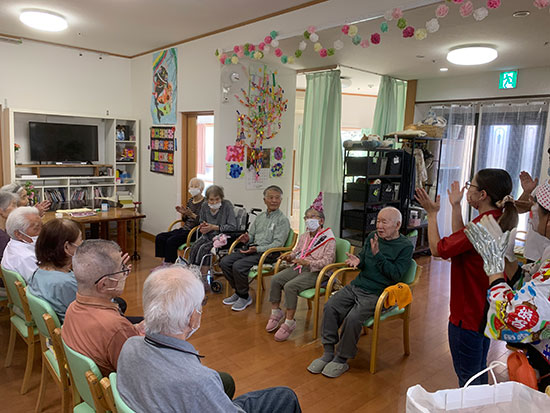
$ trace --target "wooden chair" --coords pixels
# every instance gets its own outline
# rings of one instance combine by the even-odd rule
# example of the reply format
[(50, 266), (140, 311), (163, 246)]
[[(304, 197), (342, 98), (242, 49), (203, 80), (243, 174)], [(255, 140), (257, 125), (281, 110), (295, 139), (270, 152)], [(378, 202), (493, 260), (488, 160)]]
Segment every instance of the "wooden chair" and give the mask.
[[(197, 226), (193, 228), (192, 228), (187, 237), (186, 243), (182, 244), (178, 249), (178, 255), (187, 259), (188, 257), (188, 253), (186, 250), (192, 245), (192, 238), (195, 234), (199, 227)], [(172, 231), (173, 227), (179, 223), (182, 224), (185, 222), (181, 219), (172, 222), (168, 228), (168, 232)], [(187, 253), (187, 257), (185, 257), (185, 256), (186, 251)]]
[(96, 375), (91, 370), (85, 371), (85, 376), (90, 392), (92, 396), (95, 409), (96, 413), (105, 413), (110, 410), (106, 399), (103, 392), (103, 388), (98, 379)]
[[(256, 313), (260, 313), (262, 306), (262, 298), (264, 287), (263, 278), (274, 274), (274, 267), (264, 268), (265, 262), (272, 253), (292, 251), (297, 241), (297, 234), (292, 230), (290, 230), (287, 240), (284, 246), (280, 247), (271, 248), (265, 251), (262, 255), (256, 269), (251, 269), (248, 274), (248, 279), (250, 284), (257, 277), (256, 300)], [(240, 242), (236, 240), (231, 246), (227, 255), (231, 254), (239, 243)], [(229, 284), (226, 282), (225, 296), (229, 296)]]
[[(367, 327), (373, 330), (371, 345), (370, 371), (373, 375), (376, 371), (376, 361), (380, 323), (383, 321), (387, 321), (395, 319), (399, 319), (403, 320), (403, 337), (404, 351), (405, 355), (410, 355), (409, 332), (410, 315), (411, 303), (401, 310), (397, 306), (383, 312), (384, 302), (388, 294), (387, 290), (384, 290), (380, 296), (376, 304), (374, 316), (365, 321), (363, 327), (363, 331), (366, 335)], [(402, 282), (406, 283), (412, 289), (418, 281), (422, 271), (422, 267), (418, 266), (413, 259), (411, 265), (407, 271)], [(334, 283), (338, 278), (346, 273), (356, 275), (359, 271), (350, 267), (346, 267), (335, 271), (328, 281), (326, 292), (326, 300), (330, 297)]]
[(8, 270), (2, 267), (2, 272), (6, 288), (10, 302), (10, 335), (7, 354), (4, 367), (11, 366), (15, 344), (16, 335), (19, 334), (27, 345), (27, 357), (25, 371), (21, 389), (21, 394), (25, 394), (28, 390), (32, 371), (34, 356), (35, 344), (39, 342), (38, 330), (32, 317), (27, 301), (23, 300), (15, 283), (20, 282), (22, 287), (27, 287), (24, 279), (16, 272)]
[[(99, 383), (106, 403), (109, 411), (116, 413), (118, 412), (115, 402), (113, 392), (113, 387), (111, 383), (109, 378), (103, 377)], [(115, 372), (111, 374), (116, 374)]]
[(110, 383), (110, 387), (114, 400), (117, 409), (119, 413), (135, 413), (123, 400), (118, 392), (116, 385), (117, 376), (116, 373), (111, 373), (109, 376)]
[[(62, 412), (70, 412), (70, 407), (71, 391), (67, 374), (64, 367), (60, 368), (56, 355), (56, 351), (48, 346), (48, 340), (51, 340), (51, 332), (56, 328), (60, 328), (61, 324), (56, 313), (48, 302), (31, 294), (26, 288), (25, 298), (28, 302), (32, 315), (38, 329), (40, 336), (42, 359), (42, 366), (41, 379), (36, 407), (36, 412), (42, 411), (42, 403), (46, 385), (46, 375), (48, 371), (61, 392), (62, 408)], [(16, 283), (19, 290), (23, 288), (20, 283)], [(51, 323), (50, 328), (46, 323)]]
[[(312, 309), (312, 301), (313, 303), (313, 313), (314, 317), (313, 336), (313, 340), (318, 337), (319, 318), (320, 310), (320, 299), (325, 293), (325, 289), (323, 281), (326, 275), (335, 270), (346, 266), (345, 261), (347, 257), (346, 253), (353, 253), (354, 248), (351, 245), (349, 241), (340, 238), (336, 238), (336, 262), (328, 265), (323, 268), (318, 275), (315, 287), (310, 289), (305, 290), (299, 293), (299, 297), (306, 299), (308, 304), (308, 309)], [(274, 273), (277, 273), (280, 263), (280, 259), (276, 265)]]

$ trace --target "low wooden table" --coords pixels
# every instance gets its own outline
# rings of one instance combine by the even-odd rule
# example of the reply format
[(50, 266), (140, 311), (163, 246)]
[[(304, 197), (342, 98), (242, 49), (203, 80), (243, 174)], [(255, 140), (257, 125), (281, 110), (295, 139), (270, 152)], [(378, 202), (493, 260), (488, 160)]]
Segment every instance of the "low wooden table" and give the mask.
[[(126, 244), (127, 240), (126, 233), (126, 222), (146, 218), (146, 215), (139, 212), (135, 212), (133, 208), (110, 208), (109, 212), (99, 212), (94, 215), (83, 217), (71, 217), (70, 215), (64, 214), (64, 218), (70, 219), (80, 225), (83, 238), (85, 237), (85, 224), (99, 224), (100, 228), (100, 238), (108, 239), (109, 222), (113, 221), (117, 221), (117, 242), (123, 251), (126, 249)], [(46, 222), (55, 218), (55, 212), (50, 211), (45, 214), (43, 221)], [(138, 256), (137, 251), (137, 242), (135, 242), (134, 249), (134, 256)]]

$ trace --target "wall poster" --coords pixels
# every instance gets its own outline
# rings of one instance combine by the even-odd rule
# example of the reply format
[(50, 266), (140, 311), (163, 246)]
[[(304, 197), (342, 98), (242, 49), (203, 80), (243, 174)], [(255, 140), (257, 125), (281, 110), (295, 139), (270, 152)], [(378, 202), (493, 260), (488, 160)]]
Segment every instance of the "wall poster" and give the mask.
[(151, 127), (150, 140), (150, 148), (151, 152), (150, 163), (150, 169), (151, 171), (165, 174), (174, 175), (174, 162), (175, 140), (175, 127), (160, 127)]
[(177, 82), (177, 50), (175, 47), (153, 54), (153, 79), (151, 103), (150, 107), (152, 119), (154, 125), (170, 125), (176, 124)]

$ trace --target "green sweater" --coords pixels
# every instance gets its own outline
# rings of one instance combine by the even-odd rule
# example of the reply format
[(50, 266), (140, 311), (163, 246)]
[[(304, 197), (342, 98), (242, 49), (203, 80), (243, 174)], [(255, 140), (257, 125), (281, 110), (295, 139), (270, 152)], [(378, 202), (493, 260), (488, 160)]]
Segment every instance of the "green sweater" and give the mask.
[(379, 238), (379, 252), (375, 257), (371, 251), (370, 241), (374, 236), (375, 230), (367, 237), (363, 248), (359, 256), (360, 260), (358, 267), (361, 271), (359, 274), (351, 283), (373, 294), (380, 295), (385, 288), (396, 283), (401, 282), (406, 272), (410, 268), (413, 250), (413, 246), (410, 240), (402, 234), (396, 239), (388, 241)]

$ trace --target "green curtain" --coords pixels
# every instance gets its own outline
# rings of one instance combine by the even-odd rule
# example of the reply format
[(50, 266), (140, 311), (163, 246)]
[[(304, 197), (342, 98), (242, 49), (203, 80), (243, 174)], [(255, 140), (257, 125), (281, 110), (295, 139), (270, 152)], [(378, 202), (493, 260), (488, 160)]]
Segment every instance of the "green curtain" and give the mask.
[[(307, 84), (305, 98), (302, 137), (300, 145), (300, 213), (301, 218), (317, 196), (319, 192), (323, 190), (323, 197), (325, 218), (325, 227), (329, 227), (334, 231), (335, 235), (339, 235), (343, 172), (343, 161), (341, 137), (341, 91), (340, 70), (306, 74)], [(304, 232), (304, 221), (300, 218), (300, 233)]]
[(406, 100), (407, 82), (387, 76), (382, 76), (377, 100), (375, 110), (372, 133), (382, 137), (389, 133), (402, 130), (404, 126), (404, 120)]

